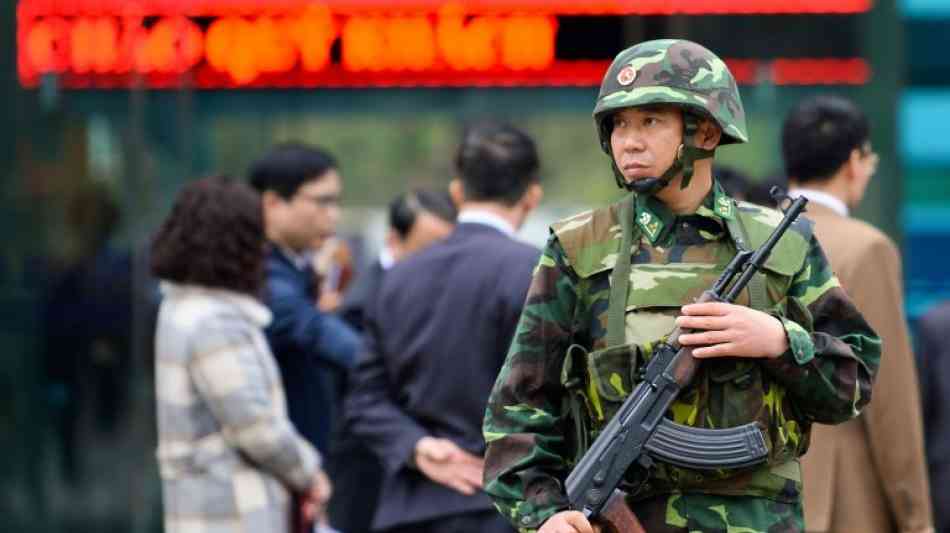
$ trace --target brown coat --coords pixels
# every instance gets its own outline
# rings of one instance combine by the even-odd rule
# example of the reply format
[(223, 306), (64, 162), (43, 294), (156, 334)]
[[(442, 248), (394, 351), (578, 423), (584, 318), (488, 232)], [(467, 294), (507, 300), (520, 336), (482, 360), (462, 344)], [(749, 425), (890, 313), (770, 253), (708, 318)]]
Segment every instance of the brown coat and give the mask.
[(903, 311), (901, 259), (894, 243), (880, 231), (861, 221), (840, 215), (814, 201), (807, 206), (807, 216), (816, 222), (816, 234), (840, 281), (864, 316), (883, 340), (882, 361), (874, 388), (872, 402), (860, 417), (838, 426), (813, 425), (810, 449), (803, 458), (804, 504), (807, 532), (903, 533), (932, 531), (932, 517), (923, 441), (917, 375)]

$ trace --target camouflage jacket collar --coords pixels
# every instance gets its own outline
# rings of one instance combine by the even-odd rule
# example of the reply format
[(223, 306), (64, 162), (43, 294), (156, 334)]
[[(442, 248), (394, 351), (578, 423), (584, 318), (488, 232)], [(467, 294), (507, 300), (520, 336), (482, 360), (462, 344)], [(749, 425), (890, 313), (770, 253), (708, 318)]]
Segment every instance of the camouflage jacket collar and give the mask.
[(699, 224), (691, 224), (707, 230), (698, 232), (708, 240), (716, 240), (724, 233), (726, 221), (735, 218), (735, 202), (727, 195), (718, 182), (714, 180), (712, 188), (694, 214), (688, 215), (676, 215), (663, 203), (654, 196), (637, 196), (635, 204), (635, 220), (643, 235), (654, 245), (665, 242), (671, 238), (672, 230), (678, 221), (691, 222), (699, 222)]

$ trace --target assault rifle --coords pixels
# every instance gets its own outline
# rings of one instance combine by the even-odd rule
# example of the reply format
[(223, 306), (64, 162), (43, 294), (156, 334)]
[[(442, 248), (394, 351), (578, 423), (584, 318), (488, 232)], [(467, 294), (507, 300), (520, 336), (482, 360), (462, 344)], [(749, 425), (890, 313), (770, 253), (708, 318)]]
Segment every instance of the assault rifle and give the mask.
[[(566, 480), (566, 492), (573, 509), (583, 512), (588, 519), (606, 527), (607, 532), (635, 533), (645, 531), (625, 501), (626, 494), (618, 488), (630, 468), (633, 480), (642, 484), (647, 480), (655, 460), (692, 469), (726, 469), (746, 467), (765, 462), (768, 451), (762, 431), (753, 423), (726, 429), (705, 429), (680, 425), (664, 417), (671, 404), (683, 389), (689, 385), (698, 370), (699, 361), (692, 356), (692, 347), (679, 346), (678, 337), (691, 331), (676, 327), (664, 342), (657, 345), (645, 370), (644, 377), (574, 468)], [(805, 207), (807, 200), (799, 196), (784, 211), (785, 217), (765, 242), (756, 250), (740, 250), (710, 289), (703, 292), (696, 302), (733, 302), (768, 258), (774, 247)], [(773, 187), (772, 195), (778, 198), (782, 194)]]

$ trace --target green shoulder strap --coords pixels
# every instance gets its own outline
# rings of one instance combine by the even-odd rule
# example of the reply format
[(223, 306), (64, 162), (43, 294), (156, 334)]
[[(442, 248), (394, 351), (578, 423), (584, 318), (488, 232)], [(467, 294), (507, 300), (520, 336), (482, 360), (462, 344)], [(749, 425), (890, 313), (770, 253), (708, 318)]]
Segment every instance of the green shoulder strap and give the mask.
[[(609, 297), (607, 337), (607, 347), (616, 346), (626, 344), (625, 327), (625, 316), (627, 296), (630, 279), (631, 248), (633, 243), (633, 219), (635, 195), (631, 194), (622, 201), (620, 212), (620, 222), (622, 230), (622, 236), (621, 245), (611, 277), (611, 289)], [(634, 369), (637, 361), (634, 361)]]
[[(769, 306), (765, 275), (760, 269), (752, 278), (747, 286), (750, 297), (750, 307), (759, 310), (766, 310)], [(735, 216), (725, 222), (731, 237), (739, 250), (750, 250), (752, 245), (749, 238), (744, 224), (739, 214), (739, 209), (737, 204), (733, 201)]]
[[(622, 230), (621, 246), (611, 276), (611, 290), (609, 298), (607, 338), (607, 346), (626, 344), (625, 333), (625, 315), (631, 257), (631, 250), (634, 239), (634, 229), (633, 220), (635, 195), (631, 194), (620, 201), (620, 223)], [(575, 463), (581, 459), (590, 446), (590, 417), (586, 410), (587, 400), (582, 376), (586, 368), (588, 356), (587, 348), (573, 343), (567, 350), (562, 368), (561, 381), (567, 392), (564, 398), (563, 412), (569, 413), (574, 425), (575, 433)], [(637, 360), (631, 361), (636, 369)]]

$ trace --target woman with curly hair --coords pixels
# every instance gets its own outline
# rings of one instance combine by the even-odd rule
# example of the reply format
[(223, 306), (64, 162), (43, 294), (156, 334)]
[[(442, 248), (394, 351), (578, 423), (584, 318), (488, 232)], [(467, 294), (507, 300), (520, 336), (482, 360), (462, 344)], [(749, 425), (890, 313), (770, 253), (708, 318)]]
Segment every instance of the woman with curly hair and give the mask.
[(303, 497), (302, 514), (311, 519), (322, 510), (331, 489), (321, 467), (319, 454), (298, 433), (288, 419), (280, 376), (261, 329), (271, 320), (271, 314), (258, 300), (263, 285), (264, 235), (260, 197), (250, 187), (226, 177), (209, 177), (187, 185), (180, 193), (171, 212), (154, 237), (151, 246), (151, 271), (162, 280), (163, 297), (156, 334), (156, 380), (159, 440), (158, 455), (163, 487), (165, 532), (199, 531), (287, 532), (291, 527), (291, 491)]

